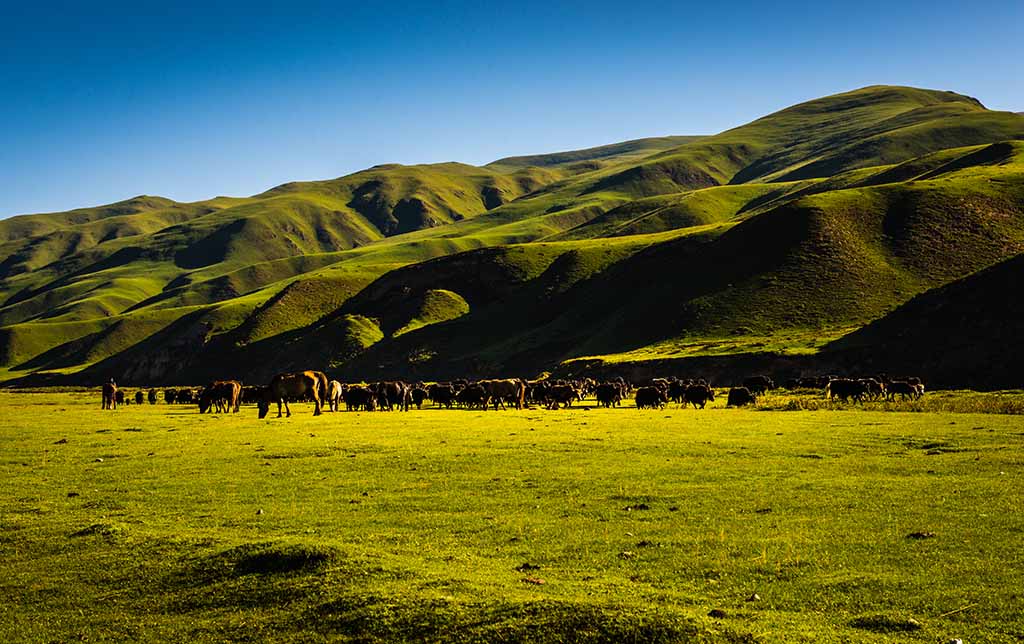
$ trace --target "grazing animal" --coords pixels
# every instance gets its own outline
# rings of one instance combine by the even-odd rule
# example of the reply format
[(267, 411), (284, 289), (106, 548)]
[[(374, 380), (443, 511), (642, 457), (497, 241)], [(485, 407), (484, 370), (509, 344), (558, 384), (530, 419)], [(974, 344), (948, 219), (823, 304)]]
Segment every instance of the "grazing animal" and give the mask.
[(113, 378), (108, 382), (103, 384), (102, 391), (101, 409), (108, 410), (106, 409), (114, 410), (117, 406), (117, 396), (118, 390)]
[(902, 400), (912, 399), (917, 400), (923, 396), (924, 390), (924, 386), (918, 382), (915, 384), (908, 381), (895, 381), (890, 383), (887, 388), (887, 400), (894, 401), (896, 395), (900, 395)]
[(189, 388), (187, 388), (178, 390), (176, 400), (177, 404), (189, 405), (194, 403), (196, 398), (195, 392)]
[(374, 411), (376, 407), (375, 394), (371, 390), (366, 387), (360, 386), (348, 386), (343, 393), (343, 397), (348, 411), (358, 411), (364, 409), (367, 411)]
[(128, 400), (131, 399), (126, 399), (124, 390), (118, 389), (114, 392), (114, 397), (117, 405), (126, 405)]
[(855, 403), (861, 403), (863, 399), (868, 393), (868, 386), (864, 381), (854, 380), (846, 378), (832, 379), (826, 387), (826, 397), (830, 400), (838, 399), (843, 402), (847, 402), (852, 399)]
[(456, 394), (456, 402), (468, 408), (480, 408), (486, 411), (490, 396), (482, 385), (476, 384), (470, 384)]
[(320, 390), (326, 390), (326, 385), (321, 383), (322, 372), (310, 371), (284, 373), (274, 376), (264, 392), (264, 396), (258, 404), (258, 416), (261, 420), (266, 417), (272, 402), (276, 402), (278, 407), (278, 418), (282, 417), (281, 408), (283, 403), (285, 411), (289, 418), (291, 414), (288, 405), (288, 398), (299, 399), (310, 394), (315, 405), (314, 416), (320, 416), (322, 405)]
[(744, 406), (749, 404), (753, 404), (756, 402), (754, 393), (746, 387), (734, 387), (729, 390), (727, 402), (727, 407), (732, 406)]
[(614, 383), (603, 383), (594, 388), (594, 394), (598, 404), (609, 408), (617, 405), (621, 402), (622, 396), (621, 390), (618, 384)]
[(485, 380), (478, 383), (486, 389), (496, 410), (500, 404), (503, 410), (506, 402), (520, 410), (524, 407), (525, 399), (525, 383), (516, 379), (504, 379), (500, 380)]
[(148, 403), (152, 405), (157, 404), (157, 391), (154, 389), (150, 389), (148, 392)]
[(241, 394), (241, 402), (247, 404), (257, 404), (264, 394), (264, 386), (243, 386)]
[(691, 404), (696, 408), (704, 409), (708, 401), (714, 401), (714, 391), (706, 384), (695, 384), (687, 387), (686, 394), (686, 401)]
[(643, 409), (647, 408), (654, 409), (659, 409), (664, 407), (668, 402), (668, 398), (667, 393), (660, 388), (655, 386), (645, 386), (637, 389), (635, 395), (635, 404), (637, 409)]
[(668, 398), (673, 402), (679, 404), (685, 404), (685, 395), (687, 387), (693, 382), (677, 380), (673, 380), (669, 385), (667, 392)]
[(135, 393), (135, 404), (140, 405), (144, 404), (145, 399), (145, 394), (140, 390)]
[(858, 380), (865, 386), (865, 396), (872, 400), (879, 400), (885, 397), (886, 393), (886, 386), (878, 380), (874, 378), (866, 378)]
[(576, 388), (569, 384), (552, 385), (548, 390), (547, 395), (547, 400), (550, 407), (556, 410), (561, 403), (566, 407), (571, 407), (574, 400), (581, 400), (580, 394)]
[(242, 386), (240, 382), (233, 380), (226, 381), (214, 381), (202, 390), (198, 398), (199, 410), (201, 414), (214, 409), (219, 413), (238, 412), (241, 396)]
[(744, 379), (742, 386), (748, 390), (752, 394), (756, 396), (765, 394), (768, 391), (775, 388), (775, 384), (771, 378), (765, 375), (759, 375)]
[(344, 390), (342, 384), (336, 380), (330, 380), (328, 387), (328, 392), (327, 399), (329, 411), (334, 412), (339, 411), (340, 405), (343, 395)]
[(174, 389), (168, 389), (164, 391), (164, 399), (167, 404), (175, 404), (177, 397), (178, 392)]
[(397, 406), (400, 411), (409, 411), (409, 388), (407, 384), (401, 381), (378, 382), (376, 389), (380, 406), (384, 409), (391, 411)]
[(456, 397), (456, 392), (455, 387), (449, 384), (437, 384), (429, 386), (428, 390), (429, 398), (439, 406), (444, 406), (450, 409), (455, 401)]
[(411, 402), (420, 410), (424, 401), (428, 398), (428, 394), (427, 390), (421, 387), (414, 387), (410, 392)]

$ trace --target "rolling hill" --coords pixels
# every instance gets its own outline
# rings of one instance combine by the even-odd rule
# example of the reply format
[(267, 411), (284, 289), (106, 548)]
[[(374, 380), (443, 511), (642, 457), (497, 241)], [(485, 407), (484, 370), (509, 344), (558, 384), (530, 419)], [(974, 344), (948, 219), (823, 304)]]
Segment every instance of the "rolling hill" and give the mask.
[[(789, 371), (820, 371), (868, 346), (890, 346), (895, 329), (925, 314), (914, 302), (934, 297), (952, 312), (967, 292), (953, 287), (1024, 254), (1024, 116), (987, 110), (977, 99), (943, 91), (877, 85), (803, 103), (716, 135), (641, 139), (583, 150), (505, 158), (481, 167), (455, 163), (380, 166), (333, 180), (289, 183), (250, 197), (182, 203), (145, 195), (107, 206), (0, 220), (0, 376), (11, 382), (96, 382), (112, 375), (129, 384), (192, 382), (230, 375), (258, 382), (285, 368), (322, 368), (347, 379), (509, 374), (529, 376), (543, 370), (658, 368), (684, 371), (710, 364), (784, 364)], [(972, 343), (995, 347), (1006, 335), (980, 334)], [(998, 364), (984, 386), (1007, 384)], [(886, 361), (864, 359), (864, 366), (885, 371)], [(1012, 316), (1000, 328), (1021, 328)]]

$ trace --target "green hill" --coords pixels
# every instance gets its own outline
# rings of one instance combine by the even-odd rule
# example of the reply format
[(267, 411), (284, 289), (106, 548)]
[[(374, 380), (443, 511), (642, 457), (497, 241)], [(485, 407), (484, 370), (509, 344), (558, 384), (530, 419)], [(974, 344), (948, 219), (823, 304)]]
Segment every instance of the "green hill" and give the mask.
[(1024, 116), (987, 110), (976, 99), (949, 92), (900, 87), (869, 87), (804, 103), (712, 136), (649, 138), (576, 151), (500, 159), (481, 168), (457, 163), (379, 166), (337, 179), (286, 184), (251, 197), (180, 203), (156, 197), (139, 197), (107, 206), (0, 220), (0, 377), (28, 382), (46, 377), (88, 382), (116, 374), (144, 382), (186, 381), (233, 374), (258, 381), (283, 368), (318, 367), (349, 377), (531, 374), (572, 360), (609, 366), (710, 356), (833, 355), (832, 341), (883, 318), (922, 293), (935, 291), (1024, 252)]
[(866, 369), (886, 370), (899, 374), (924, 372), (930, 374), (930, 386), (947, 387), (969, 381), (979, 388), (1024, 388), (1024, 374), (1019, 369), (1024, 360), (1024, 345), (1020, 341), (1021, 326), (1024, 319), (1024, 303), (1016, 294), (1024, 280), (1024, 253), (974, 274), (917, 296), (888, 315), (829, 344), (825, 350), (864, 365)]

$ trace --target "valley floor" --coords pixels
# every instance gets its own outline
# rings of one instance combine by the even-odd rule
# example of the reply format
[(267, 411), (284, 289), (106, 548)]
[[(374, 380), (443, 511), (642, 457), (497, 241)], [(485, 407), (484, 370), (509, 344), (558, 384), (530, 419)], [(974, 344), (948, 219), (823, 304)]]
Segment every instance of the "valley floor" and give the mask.
[(878, 405), (859, 410), (824, 408), (818, 395), (768, 398), (762, 410), (711, 409), (584, 409), (489, 412), (428, 409), (406, 413), (330, 413), (314, 418), (308, 405), (295, 405), (293, 418), (257, 420), (254, 406), (232, 415), (199, 415), (194, 408), (144, 404), (103, 413), (97, 392), (0, 392), (5, 421), (0, 426), (0, 545), (0, 641), (94, 640), (156, 641), (773, 642), (1019, 642), (1024, 636), (1024, 467), (1024, 423), (1019, 413), (951, 413), (990, 409), (1019, 412), (1024, 394), (940, 394), (920, 405)]

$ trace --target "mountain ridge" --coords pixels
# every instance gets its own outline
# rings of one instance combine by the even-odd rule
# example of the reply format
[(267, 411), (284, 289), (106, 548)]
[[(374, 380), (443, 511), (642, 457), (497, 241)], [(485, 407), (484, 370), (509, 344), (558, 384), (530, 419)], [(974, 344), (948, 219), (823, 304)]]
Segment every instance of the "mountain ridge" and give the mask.
[[(207, 377), (211, 365), (237, 364), (258, 379), (287, 363), (316, 365), (348, 376), (429, 376), (447, 369), (487, 375), (513, 369), (523, 375), (583, 358), (613, 363), (659, 356), (756, 352), (768, 347), (812, 353), (918, 296), (1024, 251), (1024, 117), (985, 109), (978, 99), (942, 91), (876, 85), (801, 103), (716, 135), (644, 138), (582, 150), (503, 158), (480, 167), (452, 162), (420, 165), (385, 164), (331, 180), (285, 183), (250, 197), (222, 197), (186, 204), (143, 195), (105, 206), (0, 220), (0, 379), (16, 381), (39, 371), (88, 381), (114, 371), (152, 382)], [(198, 347), (195, 361), (183, 366), (156, 354), (177, 343)]]

